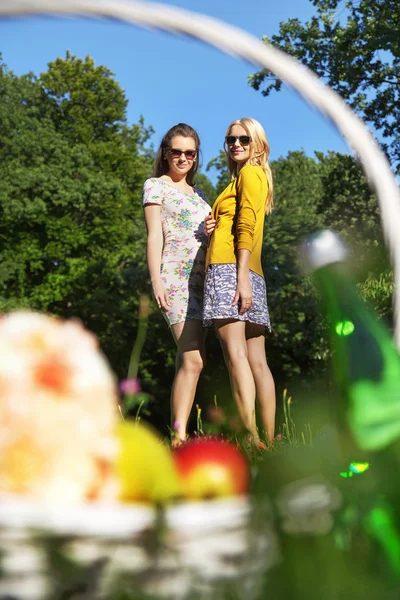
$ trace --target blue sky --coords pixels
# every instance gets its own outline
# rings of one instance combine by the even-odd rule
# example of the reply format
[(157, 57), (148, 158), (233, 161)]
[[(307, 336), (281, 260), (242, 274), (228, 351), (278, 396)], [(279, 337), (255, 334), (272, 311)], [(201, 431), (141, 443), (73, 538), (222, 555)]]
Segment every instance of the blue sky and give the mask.
[[(129, 101), (128, 118), (132, 124), (143, 114), (146, 123), (156, 129), (152, 141), (156, 147), (167, 128), (180, 121), (187, 122), (198, 130), (202, 141), (203, 161), (204, 165), (221, 150), (226, 128), (230, 121), (241, 116), (252, 116), (263, 124), (270, 142), (272, 159), (287, 155), (288, 151), (303, 149), (311, 156), (315, 150), (349, 152), (347, 144), (333, 126), (293, 91), (287, 88), (266, 98), (248, 86), (247, 76), (257, 70), (247, 63), (236, 59), (200, 42), (166, 33), (146, 30), (123, 23), (96, 20), (34, 17), (30, 18), (0, 21), (0, 51), (6, 64), (18, 75), (31, 71), (37, 74), (45, 70), (47, 63), (59, 56), (64, 57), (67, 49), (78, 57), (92, 56), (97, 64), (104, 64), (114, 72)], [(168, 0), (168, 4), (205, 14), (242, 28), (259, 38), (278, 32), (280, 22), (296, 17), (306, 21), (315, 13), (311, 0)], [(216, 174), (209, 173), (213, 181)]]

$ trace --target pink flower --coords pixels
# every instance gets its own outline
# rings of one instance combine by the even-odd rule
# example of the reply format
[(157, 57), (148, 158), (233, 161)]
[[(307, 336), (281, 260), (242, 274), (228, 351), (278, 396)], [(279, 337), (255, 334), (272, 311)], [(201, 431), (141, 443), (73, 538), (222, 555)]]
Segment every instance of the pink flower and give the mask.
[(133, 395), (139, 393), (141, 389), (139, 380), (135, 378), (131, 378), (129, 379), (125, 379), (121, 381), (120, 385), (120, 389), (122, 393), (126, 395), (131, 394)]

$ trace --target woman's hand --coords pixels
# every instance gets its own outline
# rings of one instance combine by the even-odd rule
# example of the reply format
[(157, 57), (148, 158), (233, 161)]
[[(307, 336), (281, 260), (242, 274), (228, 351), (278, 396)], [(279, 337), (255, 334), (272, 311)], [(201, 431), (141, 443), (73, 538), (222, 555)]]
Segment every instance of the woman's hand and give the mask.
[(242, 281), (238, 281), (235, 296), (233, 301), (232, 306), (238, 304), (239, 308), (239, 314), (243, 314), (251, 308), (253, 304), (253, 296), (252, 289), (249, 277)]
[(204, 222), (205, 232), (208, 237), (210, 237), (214, 230), (216, 225), (216, 220), (212, 218), (212, 217), (211, 213), (205, 217)]
[(166, 311), (170, 308), (172, 304), (170, 300), (166, 289), (162, 282), (158, 282), (153, 285), (153, 294), (156, 302), (159, 309)]

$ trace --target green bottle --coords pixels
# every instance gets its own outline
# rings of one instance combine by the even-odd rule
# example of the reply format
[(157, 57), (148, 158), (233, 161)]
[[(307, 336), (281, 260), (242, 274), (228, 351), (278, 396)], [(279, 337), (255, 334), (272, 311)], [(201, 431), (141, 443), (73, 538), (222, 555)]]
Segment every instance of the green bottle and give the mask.
[(335, 375), (343, 396), (346, 400), (346, 418), (355, 441), (360, 449), (374, 451), (382, 449), (400, 437), (400, 357), (390, 334), (382, 323), (377, 319), (372, 310), (358, 295), (355, 284), (347, 272), (346, 265), (348, 258), (347, 248), (337, 234), (329, 230), (322, 230), (309, 237), (301, 248), (301, 256), (305, 269), (313, 275), (323, 303), (329, 323)]

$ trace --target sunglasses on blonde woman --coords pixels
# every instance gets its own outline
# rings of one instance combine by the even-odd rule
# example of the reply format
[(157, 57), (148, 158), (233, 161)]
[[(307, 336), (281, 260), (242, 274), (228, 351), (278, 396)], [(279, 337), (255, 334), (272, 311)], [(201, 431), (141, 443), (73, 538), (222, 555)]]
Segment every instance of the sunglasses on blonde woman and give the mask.
[(243, 146), (249, 145), (252, 140), (251, 136), (247, 135), (244, 135), (238, 136), (229, 135), (225, 137), (225, 140), (228, 146), (231, 146), (235, 144), (237, 139), (240, 143)]
[(196, 150), (187, 150), (183, 151), (179, 149), (169, 148), (168, 148), (170, 155), (175, 159), (180, 158), (182, 154), (184, 154), (187, 160), (192, 161), (196, 158), (197, 152)]

